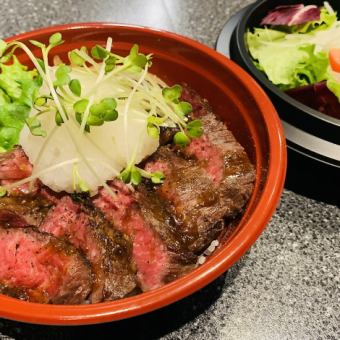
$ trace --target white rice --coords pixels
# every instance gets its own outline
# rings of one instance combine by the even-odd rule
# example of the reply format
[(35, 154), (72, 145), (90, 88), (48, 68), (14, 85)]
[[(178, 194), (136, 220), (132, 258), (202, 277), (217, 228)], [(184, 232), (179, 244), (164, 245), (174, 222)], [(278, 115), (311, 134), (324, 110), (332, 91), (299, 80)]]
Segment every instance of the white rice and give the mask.
[(209, 256), (215, 251), (219, 244), (219, 241), (217, 240), (213, 240), (209, 246), (198, 259), (196, 265), (197, 268), (200, 264), (201, 265), (206, 262), (207, 256)]

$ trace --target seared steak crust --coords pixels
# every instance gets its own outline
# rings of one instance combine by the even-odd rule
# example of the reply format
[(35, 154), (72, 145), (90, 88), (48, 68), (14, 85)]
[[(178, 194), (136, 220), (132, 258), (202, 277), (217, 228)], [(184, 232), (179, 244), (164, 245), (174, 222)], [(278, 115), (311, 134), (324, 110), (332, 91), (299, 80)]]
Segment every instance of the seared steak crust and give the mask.
[(135, 192), (136, 202), (138, 202), (139, 208), (144, 220), (148, 221), (150, 227), (159, 237), (161, 241), (167, 249), (169, 261), (166, 270), (159, 279), (162, 284), (172, 281), (190, 271), (194, 268), (197, 261), (197, 255), (192, 252), (187, 246), (187, 235), (181, 233), (181, 230), (177, 220), (171, 211), (171, 207), (167, 201), (163, 200), (160, 196), (156, 194), (153, 186), (146, 184), (142, 184), (138, 186), (138, 190)]
[(0, 292), (22, 299), (33, 302), (61, 304), (80, 304), (85, 302), (92, 288), (92, 274), (89, 264), (82, 254), (69, 244), (62, 241), (49, 234), (39, 232), (33, 228), (6, 228), (0, 227), (0, 243), (1, 247), (0, 258)]
[(199, 165), (196, 160), (192, 159), (186, 160), (170, 147), (166, 146), (160, 148), (152, 158), (147, 166), (158, 167), (166, 167), (166, 178), (163, 184), (154, 188), (155, 194), (159, 196), (159, 200), (164, 200), (170, 202), (170, 210), (176, 221), (176, 233), (178, 238), (181, 238), (182, 250), (185, 252), (190, 252), (198, 254), (208, 246), (210, 242), (216, 238), (223, 227), (223, 215), (218, 211), (219, 207), (217, 206), (219, 198), (208, 175)]
[(141, 211), (133, 191), (131, 191), (129, 187), (119, 180), (115, 180), (111, 183), (111, 187), (115, 194), (114, 197), (103, 189), (99, 191), (98, 195), (93, 198), (94, 205), (103, 212), (106, 218), (111, 221), (117, 229), (129, 236), (132, 243), (132, 259), (137, 271), (137, 278), (140, 286), (143, 291), (157, 288), (163, 285), (163, 278), (167, 275), (170, 262), (170, 256), (165, 246), (159, 236), (152, 228), (148, 220), (145, 219)]
[(222, 122), (218, 120), (211, 110), (207, 102), (199, 97), (197, 93), (188, 88), (184, 88), (184, 99), (191, 102), (194, 110), (192, 116), (202, 120), (204, 131), (203, 136), (192, 140), (189, 146), (183, 149), (169, 145), (160, 147), (158, 151), (146, 162), (145, 167), (148, 171), (160, 170), (165, 172), (166, 178), (163, 184), (153, 189), (160, 199), (167, 202), (171, 212), (175, 218), (176, 224), (176, 235), (181, 238), (184, 251), (188, 251), (199, 254), (217, 237), (225, 225), (225, 220), (234, 218), (243, 210), (251, 194), (255, 177), (255, 170), (242, 146), (236, 141), (233, 135)]
[[(41, 224), (45, 217), (51, 207), (51, 203), (45, 199), (40, 195), (36, 194), (35, 196), (28, 195), (8, 196), (0, 198), (0, 220), (4, 223), (13, 223), (9, 220), (10, 219), (6, 220), (6, 214), (9, 218), (9, 212), (11, 212), (12, 216), (16, 216), (22, 220), (21, 225), (27, 224), (25, 225), (37, 226)], [(19, 226), (14, 223), (13, 226)]]
[(90, 262), (94, 273), (94, 280), (93, 291), (90, 298), (91, 302), (95, 303), (104, 300), (112, 300), (124, 297), (134, 289), (136, 285), (134, 273), (131, 264), (131, 249), (127, 238), (120, 232), (112, 228), (111, 224), (103, 218), (102, 214), (92, 206), (74, 203), (69, 196), (65, 196), (51, 209), (46, 218), (39, 228), (41, 230), (52, 234), (59, 238), (64, 239), (83, 251)]

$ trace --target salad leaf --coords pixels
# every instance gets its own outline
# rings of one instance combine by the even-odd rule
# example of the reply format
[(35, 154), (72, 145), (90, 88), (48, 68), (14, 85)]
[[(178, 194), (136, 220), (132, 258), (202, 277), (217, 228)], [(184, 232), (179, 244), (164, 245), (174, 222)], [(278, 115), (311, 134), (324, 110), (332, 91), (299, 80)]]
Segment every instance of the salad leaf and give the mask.
[(306, 80), (306, 84), (311, 84), (319, 82), (327, 79), (327, 71), (329, 63), (327, 53), (322, 51), (318, 52), (315, 52), (315, 46), (312, 44), (304, 46), (300, 46), (300, 50), (306, 52), (308, 55), (308, 60), (305, 64), (300, 66), (297, 68), (295, 76), (299, 78), (300, 81)]
[(253, 33), (249, 31), (246, 34), (246, 39), (250, 53), (253, 58), (258, 69), (265, 72), (271, 82), (284, 90), (301, 86), (324, 80), (326, 79), (326, 73), (328, 65), (328, 58), (325, 52), (316, 52), (314, 44), (304, 42), (304, 35), (295, 35), (293, 39), (287, 38), (288, 34), (280, 31), (264, 28), (255, 28)]
[(37, 71), (35, 69), (31, 71), (27, 71), (27, 67), (22, 65), (14, 55), (13, 57), (13, 64), (10, 65), (0, 64), (1, 73), (0, 76), (0, 88), (4, 90), (7, 94), (14, 102), (32, 107), (34, 94), (38, 88), (35, 79), (37, 75)]
[(3, 102), (4, 97), (1, 90), (0, 95), (0, 147), (2, 151), (6, 151), (11, 149), (18, 141), (19, 137), (19, 134), (25, 123), (25, 119), (28, 115), (29, 110), (25, 105)]
[[(337, 14), (326, 1), (320, 9), (313, 5), (307, 6), (301, 5), (289, 5), (277, 7), (262, 20), (260, 24), (269, 25), (264, 28), (256, 28), (246, 33), (245, 39), (251, 56), (256, 67), (267, 75), (268, 79), (274, 84), (301, 102), (320, 111), (332, 115), (338, 111), (340, 100), (340, 78), (330, 67), (331, 52), (337, 47), (340, 35), (340, 23), (337, 18)], [(304, 14), (304, 18), (300, 17), (294, 17), (294, 12), (299, 11)], [(319, 10), (318, 18), (314, 15), (315, 9)], [(307, 16), (313, 20), (306, 21)]]
[(318, 20), (311, 21), (298, 25), (294, 25), (290, 27), (286, 27), (286, 31), (290, 33), (306, 33), (315, 32), (321, 30), (325, 30), (333, 26), (334, 24), (337, 20), (337, 13), (335, 12), (330, 12), (324, 7), (322, 7), (320, 13), (320, 19)]
[(30, 112), (37, 94), (39, 87), (38, 79), (36, 70), (28, 71), (27, 68), (20, 63), (14, 55), (13, 58), (13, 63), (9, 65), (0, 64), (1, 73), (0, 74), (0, 148), (2, 151), (9, 150), (16, 144), (18, 143), (20, 131), (21, 131), (25, 123), (25, 119), (28, 118)]
[(323, 30), (327, 29), (333, 25), (337, 20), (337, 14), (334, 10), (331, 14), (324, 6), (321, 10), (320, 20), (315, 22), (312, 22), (311, 25), (312, 26), (314, 30)]
[(267, 14), (261, 21), (261, 25), (281, 25), (290, 26), (298, 24), (302, 24), (314, 20), (320, 20), (320, 9), (315, 5), (293, 4), (291, 5), (281, 5), (276, 7)]
[(340, 84), (339, 80), (335, 79), (333, 72), (328, 72), (327, 86), (330, 91), (333, 92), (340, 102)]
[(325, 2), (323, 7), (318, 7), (315, 5), (307, 5), (301, 4), (283, 5), (277, 6), (266, 15), (261, 21), (260, 25), (288, 33), (308, 33), (327, 29), (333, 26), (337, 20), (337, 14), (327, 2)]
[(300, 87), (286, 91), (286, 93), (298, 101), (316, 110), (326, 114), (340, 119), (340, 103), (338, 99), (335, 94), (330, 91), (327, 86), (326, 81), (321, 82), (310, 85)]

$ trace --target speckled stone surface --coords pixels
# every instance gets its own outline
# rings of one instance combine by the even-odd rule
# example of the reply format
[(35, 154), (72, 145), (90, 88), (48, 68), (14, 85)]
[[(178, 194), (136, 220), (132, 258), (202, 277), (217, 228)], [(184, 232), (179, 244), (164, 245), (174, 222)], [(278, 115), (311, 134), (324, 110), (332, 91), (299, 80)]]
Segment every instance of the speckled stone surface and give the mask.
[[(161, 310), (129, 320), (101, 325), (81, 327), (52, 327), (29, 325), (0, 319), (0, 339), (70, 339), (99, 337), (103, 339), (192, 339), (196, 340), (225, 339), (235, 340), (328, 339), (340, 340), (340, 208), (307, 198), (285, 189), (279, 208), (265, 231), (248, 253), (224, 275), (196, 294)], [(189, 36), (213, 47), (219, 33), (228, 17), (252, 1), (188, 0), (125, 0), (64, 1), (48, 0), (2, 0), (0, 8), (0, 36), (6, 37), (21, 32), (48, 25), (79, 21), (113, 21), (158, 27)]]

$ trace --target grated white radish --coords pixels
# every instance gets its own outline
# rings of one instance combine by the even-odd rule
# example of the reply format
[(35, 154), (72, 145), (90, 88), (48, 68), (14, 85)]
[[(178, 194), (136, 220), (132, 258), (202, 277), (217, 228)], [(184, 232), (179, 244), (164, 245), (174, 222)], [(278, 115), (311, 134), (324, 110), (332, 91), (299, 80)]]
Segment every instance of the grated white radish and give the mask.
[[(77, 169), (80, 176), (90, 190), (91, 194), (95, 194), (102, 183), (115, 177), (131, 162), (137, 164), (156, 151), (159, 145), (159, 139), (148, 136), (147, 129), (147, 119), (150, 114), (148, 110), (158, 108), (164, 104), (158, 103), (164, 83), (154, 75), (146, 74), (139, 87), (135, 87), (140, 75), (136, 74), (123, 72), (115, 77), (105, 77), (93, 90), (93, 86), (99, 74), (95, 72), (84, 72), (83, 68), (73, 66), (70, 76), (74, 79), (79, 79), (82, 85), (82, 93), (93, 95), (93, 102), (99, 102), (104, 98), (115, 98), (117, 102), (118, 119), (112, 122), (106, 122), (101, 126), (91, 128), (91, 133), (83, 133), (75, 119), (72, 106), (64, 105), (71, 118), (68, 123), (55, 129), (54, 112), (39, 117), (42, 127), (47, 132), (47, 138), (33, 136), (26, 126), (23, 130), (20, 137), (20, 142), (34, 169), (33, 175), (37, 173), (43, 173), (38, 177), (42, 182), (53, 190), (71, 192), (75, 191), (72, 174), (74, 165), (69, 163), (57, 168), (51, 166), (73, 159), (81, 158), (77, 163)], [(75, 144), (72, 139), (76, 140), (78, 146), (87, 160), (91, 159), (91, 166), (98, 176), (94, 176), (79, 155)], [(136, 93), (131, 98), (127, 112), (126, 110), (126, 100), (134, 87)], [(71, 90), (65, 88), (67, 95), (72, 96)], [(44, 172), (43, 170), (51, 167), (52, 171)], [(72, 133), (71, 137), (67, 130)]]

